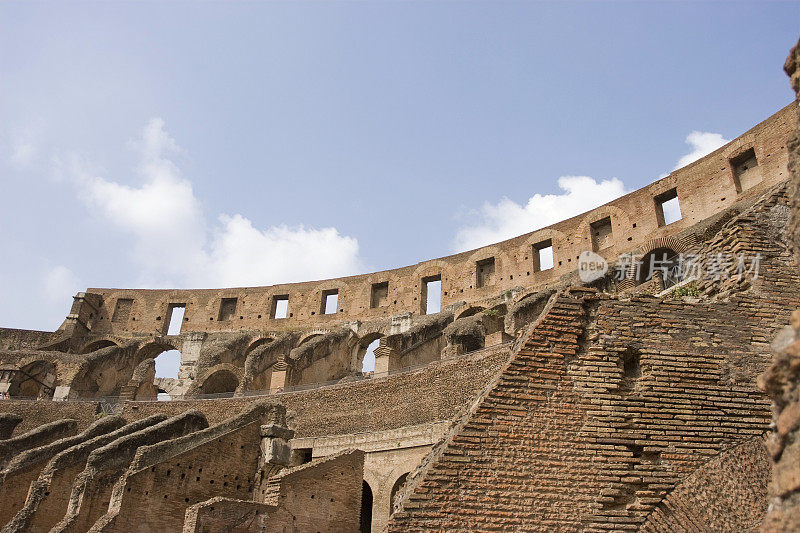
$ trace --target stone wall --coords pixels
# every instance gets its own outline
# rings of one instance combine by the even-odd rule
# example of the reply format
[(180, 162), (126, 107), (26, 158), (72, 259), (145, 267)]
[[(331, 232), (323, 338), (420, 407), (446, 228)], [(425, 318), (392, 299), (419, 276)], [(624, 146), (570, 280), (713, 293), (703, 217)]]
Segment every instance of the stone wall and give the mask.
[(767, 487), (770, 475), (770, 463), (762, 438), (758, 437), (749, 440), (724, 452), (700, 467), (688, 477), (657, 506), (639, 531), (645, 533), (705, 531), (736, 531), (742, 533), (758, 530), (767, 510)]
[(333, 456), (282, 472), (270, 482), (270, 498), (265, 502), (248, 501), (219, 497), (194, 505), (187, 510), (183, 533), (202, 533), (216, 531), (224, 531), (233, 533), (258, 532), (323, 531), (353, 533), (359, 531), (359, 515), (356, 511), (361, 507), (363, 453), (359, 451), (344, 451)]
[[(614, 298), (581, 290), (561, 295), (522, 347), (478, 401), (453, 427), (414, 475), (404, 495), (403, 506), (390, 520), (390, 531), (419, 531), (434, 528), (461, 530), (496, 528), (532, 530), (611, 530), (640, 528), (655, 509), (668, 509), (669, 502), (659, 506), (666, 496), (695, 473), (698, 481), (704, 465), (727, 450), (762, 437), (770, 429), (770, 404), (756, 387), (756, 378), (769, 364), (771, 339), (789, 319), (789, 311), (800, 303), (800, 279), (782, 235), (783, 226), (763, 224), (773, 209), (788, 202), (782, 188), (727, 225), (729, 233), (736, 234), (736, 251), (765, 254), (759, 277), (743, 290), (726, 292), (725, 298), (680, 298), (641, 296)], [(694, 504), (706, 510), (698, 512), (713, 531), (729, 527), (742, 531), (755, 526), (766, 511), (765, 494), (747, 480), (753, 465), (763, 465), (763, 457), (756, 452), (731, 463), (720, 458), (719, 468), (704, 475), (727, 475), (726, 482), (740, 488), (724, 498), (717, 494), (699, 494)], [(753, 494), (746, 513), (726, 513), (724, 509)], [(767, 226), (766, 235), (755, 230)]]
[[(484, 350), (475, 354), (434, 363), (415, 371), (374, 379), (358, 381), (309, 390), (280, 394), (274, 397), (287, 407), (292, 416), (292, 426), (298, 437), (323, 436), (385, 430), (449, 419), (474, 397), (508, 357), (508, 347), (498, 347)], [(166, 402), (125, 402), (122, 413), (128, 420), (158, 413), (176, 413), (188, 409), (197, 409), (203, 412), (211, 423), (220, 421), (252, 402), (253, 398), (233, 398), (227, 399)]]
[[(725, 210), (744, 197), (761, 192), (788, 177), (786, 140), (797, 118), (796, 106), (790, 105), (715, 152), (647, 186), (593, 210), (542, 229), (489, 246), (392, 270), (329, 280), (262, 287), (186, 290), (88, 289), (87, 294), (99, 296), (102, 303), (96, 312), (87, 312), (86, 321), (94, 335), (143, 333), (161, 335), (166, 333), (171, 309), (177, 305), (185, 305), (184, 329), (199, 332), (252, 330), (331, 329), (334, 324), (355, 320), (366, 321), (387, 318), (402, 313), (423, 314), (423, 278), (441, 277), (443, 307), (462, 301), (470, 302), (483, 301), (520, 288), (538, 289), (575, 270), (577, 257), (584, 250), (594, 250), (609, 259), (634, 249), (650, 240), (679, 233)], [(675, 189), (684, 218), (665, 226), (658, 216), (658, 199)], [(554, 250), (554, 269), (537, 271), (534, 254), (536, 246), (551, 240)], [(734, 167), (735, 159), (751, 149), (759, 164), (751, 170), (753, 178), (743, 183)], [(593, 241), (593, 225), (609, 217), (612, 232), (606, 244)], [(322, 314), (323, 295), (338, 290), (338, 313)], [(283, 319), (271, 318), (275, 297), (289, 298), (288, 315)], [(378, 307), (374, 307), (373, 286), (388, 282), (388, 292)], [(492, 260), (492, 274), (485, 280), (478, 280), (477, 263)]]
[[(760, 386), (773, 400), (773, 413), (774, 429), (766, 442), (773, 464), (773, 474), (770, 489), (770, 510), (760, 530), (765, 533), (800, 530), (800, 308), (792, 314), (790, 324), (778, 335), (773, 344), (775, 354), (771, 366), (760, 378)], [(796, 128), (787, 144), (789, 151), (789, 170), (792, 176), (790, 185), (792, 217), (787, 231), (789, 244), (794, 252), (796, 264), (800, 264), (800, 121), (796, 121)], [(783, 69), (790, 77), (791, 85), (800, 103), (800, 41), (790, 52)]]

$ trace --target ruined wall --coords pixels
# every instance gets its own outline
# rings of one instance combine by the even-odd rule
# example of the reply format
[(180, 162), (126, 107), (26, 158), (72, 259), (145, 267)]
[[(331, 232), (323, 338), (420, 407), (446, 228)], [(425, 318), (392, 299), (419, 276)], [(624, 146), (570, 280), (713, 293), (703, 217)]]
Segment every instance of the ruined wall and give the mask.
[[(787, 155), (785, 143), (797, 117), (796, 106), (790, 105), (712, 154), (672, 173), (667, 177), (591, 211), (545, 228), (486, 247), (393, 270), (329, 280), (263, 287), (187, 290), (88, 289), (87, 294), (102, 296), (102, 305), (95, 311), (88, 311), (84, 322), (91, 323), (91, 335), (143, 333), (158, 335), (166, 333), (171, 307), (185, 304), (184, 329), (207, 332), (264, 329), (277, 331), (294, 328), (328, 328), (337, 323), (355, 320), (368, 321), (403, 313), (421, 314), (423, 310), (423, 278), (442, 277), (442, 307), (461, 301), (480, 301), (520, 287), (540, 287), (574, 270), (579, 252), (593, 249), (608, 258), (633, 249), (651, 239), (678, 233), (726, 209), (742, 198), (787, 178)], [(675, 188), (684, 218), (666, 226), (659, 217), (658, 200)], [(536, 271), (534, 247), (548, 240), (552, 241), (555, 258), (554, 269)], [(736, 168), (737, 160), (751, 148), (758, 164), (743, 176)], [(324, 292), (338, 291), (338, 314), (322, 314)], [(272, 319), (275, 297), (289, 298), (287, 319)], [(493, 258), (493, 266), (487, 278), (479, 280), (477, 264)], [(611, 234), (598, 242), (598, 234), (606, 230), (595, 224), (610, 216)], [(378, 285), (379, 298), (372, 286), (388, 282), (386, 294)]]
[[(773, 474), (770, 486), (770, 509), (761, 529), (764, 533), (800, 530), (800, 309), (796, 309), (792, 315), (790, 323), (776, 338), (773, 345), (775, 353), (771, 367), (759, 378), (761, 387), (773, 401), (773, 413), (774, 429), (767, 440), (767, 445), (773, 464)], [(791, 201), (792, 217), (788, 228), (789, 244), (793, 250), (796, 264), (800, 264), (800, 121), (796, 121), (795, 130), (788, 141)], [(790, 77), (791, 85), (800, 102), (800, 41), (790, 52), (783, 69)]]
[[(237, 416), (219, 424), (183, 437), (140, 448), (126, 473), (116, 484), (108, 506), (108, 512), (93, 525), (92, 531), (119, 532), (182, 531), (185, 511), (189, 506), (216, 496), (248, 500), (256, 498), (261, 481), (259, 477), (262, 454), (262, 426), (269, 424), (278, 425), (290, 438), (291, 432), (285, 429), (284, 409), (276, 404), (256, 403)], [(288, 449), (283, 464), (288, 462)]]
[(52, 342), (60, 335), (56, 332), (51, 332), (5, 328), (0, 328), (0, 349), (12, 350), (35, 349)]
[[(712, 308), (707, 305), (642, 298), (626, 302), (564, 297), (555, 306), (463, 425), (444, 444), (392, 520), (389, 531), (419, 531), (434, 528), (468, 530), (498, 527), (536, 531), (620, 528), (624, 524), (642, 524), (653, 507), (684, 477), (740, 439), (762, 435), (769, 428), (770, 414), (768, 402), (755, 388), (754, 375), (766, 365), (767, 337), (775, 328), (764, 328), (757, 309), (748, 311), (744, 300)], [(800, 294), (796, 290), (791, 300), (800, 301)], [(732, 340), (729, 331), (739, 332)]]
[(48, 444), (44, 444), (16, 455), (0, 473), (0, 519), (0, 523), (5, 524), (22, 508), (28, 495), (30, 484), (38, 478), (41, 471), (54, 455), (76, 445), (80, 444), (103, 434), (111, 432), (123, 426), (126, 422), (120, 417), (106, 417), (96, 422), (80, 434), (60, 439)]
[(270, 481), (270, 496), (264, 503), (217, 497), (192, 506), (187, 510), (183, 533), (208, 533), (219, 531), (235, 533), (256, 532), (333, 531), (345, 533), (354, 533), (359, 530), (359, 515), (355, 511), (361, 507), (363, 453), (359, 451), (344, 451), (333, 456), (282, 472)]
[(687, 478), (656, 507), (639, 531), (645, 533), (698, 531), (736, 531), (741, 533), (758, 530), (767, 508), (767, 487), (770, 474), (770, 464), (762, 437), (756, 437), (727, 450), (700, 467)]
[(73, 402), (45, 403), (41, 401), (11, 400), (2, 400), (0, 408), (3, 412), (16, 414), (22, 417), (22, 421), (15, 428), (14, 435), (18, 436), (26, 432), (31, 431), (47, 423), (63, 419), (71, 419), (76, 421), (78, 430), (83, 430), (96, 420), (100, 405), (96, 402)]
[[(683, 482), (685, 487), (730, 486), (726, 493), (702, 491), (692, 496), (699, 523), (706, 522), (711, 530), (730, 528), (743, 531), (757, 526), (767, 511), (765, 493), (747, 477), (765, 472), (763, 452), (745, 453), (713, 462), (722, 452), (763, 436), (771, 424), (769, 403), (756, 387), (756, 378), (769, 364), (770, 341), (800, 301), (800, 277), (783, 237), (784, 225), (767, 223), (772, 213), (788, 201), (782, 188), (729, 223), (725, 234), (735, 234), (737, 251), (764, 254), (759, 276), (742, 290), (726, 290), (724, 298), (679, 298), (644, 296), (612, 298), (582, 289), (561, 296), (493, 384), (424, 461), (406, 490), (402, 508), (390, 521), (390, 531), (416, 531), (434, 528), (469, 530), (497, 527), (531, 531), (640, 528), (655, 509), (665, 517), (671, 505), (690, 500), (676, 492), (670, 501), (663, 499)], [(657, 518), (654, 514), (650, 525), (659, 531)], [(747, 507), (736, 506), (740, 500), (749, 500)]]
[[(378, 431), (449, 419), (481, 390), (508, 356), (507, 347), (499, 347), (463, 357), (434, 363), (415, 371), (373, 380), (366, 380), (310, 390), (281, 394), (275, 397), (292, 413), (292, 426), (298, 437), (321, 436)], [(229, 399), (166, 402), (126, 402), (122, 414), (129, 420), (160, 412), (175, 413), (191, 408), (201, 410), (212, 424), (219, 421), (252, 402), (253, 398), (233, 398)]]
[(189, 411), (123, 436), (92, 451), (87, 458), (85, 469), (75, 478), (70, 494), (66, 513), (51, 531), (64, 533), (86, 531), (101, 517), (107, 512), (112, 492), (114, 486), (128, 468), (141, 447), (175, 439), (207, 427), (207, 422), (201, 413)]
[(116, 430), (77, 444), (53, 456), (35, 480), (28, 486), (21, 487), (26, 493), (23, 506), (9, 522), (2, 529), (2, 533), (45, 533), (50, 531), (67, 512), (73, 482), (85, 467), (89, 454), (95, 450), (122, 437), (164, 421), (167, 418), (163, 415), (155, 415), (146, 419), (128, 424)]

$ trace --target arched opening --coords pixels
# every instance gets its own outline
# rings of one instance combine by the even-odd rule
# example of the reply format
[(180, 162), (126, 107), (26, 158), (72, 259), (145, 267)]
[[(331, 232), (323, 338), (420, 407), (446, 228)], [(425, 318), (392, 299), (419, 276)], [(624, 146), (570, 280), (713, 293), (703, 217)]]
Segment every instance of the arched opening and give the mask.
[(297, 346), (300, 346), (306, 343), (310, 340), (314, 338), (318, 337), (322, 335), (322, 333), (313, 333), (315, 334), (310, 334), (301, 339)]
[(200, 390), (201, 394), (213, 394), (222, 397), (232, 397), (239, 383), (238, 379), (234, 373), (228, 370), (218, 370), (206, 378), (202, 385)]
[(170, 401), (171, 399), (171, 395), (167, 393), (164, 389), (160, 388), (157, 388), (157, 401)]
[(25, 365), (15, 372), (8, 389), (8, 393), (11, 398), (52, 398), (54, 393), (54, 385), (56, 376), (55, 365), (50, 362), (40, 360)]
[(353, 348), (351, 367), (352, 373), (356, 375), (368, 375), (375, 371), (375, 356), (374, 351), (379, 345), (383, 334), (377, 332), (368, 334), (360, 338), (356, 343)]
[(638, 282), (641, 284), (652, 280), (657, 285), (656, 289), (661, 290), (668, 289), (681, 281), (683, 273), (680, 271), (679, 254), (670, 248), (662, 247), (653, 250), (644, 255), (641, 260), (638, 276)]
[(371, 530), (373, 499), (373, 494), (371, 488), (365, 480), (362, 483), (362, 492), (360, 518), (360, 533), (370, 533)]
[(393, 514), (394, 510), (397, 506), (397, 500), (398, 495), (405, 486), (409, 473), (410, 472), (406, 472), (399, 477), (394, 484), (391, 490), (390, 497), (390, 510), (389, 508), (390, 515)]
[(81, 349), (80, 354), (86, 354), (105, 348), (113, 346), (119, 346), (114, 342), (107, 339), (100, 339), (102, 340), (93, 341), (87, 344)]
[(271, 337), (263, 337), (255, 340), (251, 342), (244, 352), (245, 358), (251, 354), (255, 350), (275, 340)]
[(181, 353), (177, 350), (165, 350), (155, 357), (155, 378), (164, 378), (177, 379), (181, 361)]
[(457, 314), (455, 318), (456, 320), (468, 317), (473, 316), (485, 310), (483, 307), (476, 306), (474, 307), (469, 307)]
[(158, 390), (158, 400), (167, 400), (171, 397), (163, 390), (164, 380), (177, 380), (181, 363), (181, 353), (171, 344), (157, 341), (146, 345), (139, 349), (137, 353), (137, 359), (153, 358), (155, 362), (155, 369), (154, 384)]
[(365, 354), (362, 360), (361, 369), (361, 374), (368, 374), (374, 372), (375, 368), (375, 350), (380, 346), (380, 340), (376, 339), (369, 344), (366, 349)]

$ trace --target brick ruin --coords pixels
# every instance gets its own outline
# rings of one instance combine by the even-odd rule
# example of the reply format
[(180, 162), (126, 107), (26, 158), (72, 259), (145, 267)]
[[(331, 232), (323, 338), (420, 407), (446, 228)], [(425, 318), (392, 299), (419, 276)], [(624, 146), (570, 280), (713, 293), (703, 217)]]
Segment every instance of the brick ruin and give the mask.
[[(3, 532), (426, 531), (800, 531), (800, 340), (800, 170), (799, 113), (795, 101), (717, 151), (645, 187), (581, 215), (501, 243), (399, 269), (337, 279), (263, 287), (191, 290), (89, 289), (76, 295), (65, 322), (54, 332), (0, 329), (0, 526)], [(155, 377), (155, 359), (170, 349), (181, 352), (178, 378)], [(698, 257), (702, 267), (717, 267), (712, 277), (674, 269), (682, 257)], [(577, 268), (590, 257), (608, 260), (609, 269), (587, 280)], [(800, 57), (795, 47), (785, 67), (797, 92)], [(724, 258), (757, 258), (757, 272)], [(363, 370), (369, 345), (375, 345), (375, 370)], [(440, 291), (441, 306), (430, 307), (429, 292)]]

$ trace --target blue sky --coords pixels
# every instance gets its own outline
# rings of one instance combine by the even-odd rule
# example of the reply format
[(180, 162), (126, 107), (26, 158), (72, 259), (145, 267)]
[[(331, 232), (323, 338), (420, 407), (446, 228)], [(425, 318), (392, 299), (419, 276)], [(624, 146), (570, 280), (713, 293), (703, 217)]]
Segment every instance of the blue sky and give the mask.
[(72, 293), (88, 286), (184, 287), (265, 284), (335, 276), (402, 266), (535, 229), (642, 186), (741, 133), (787, 104), (793, 96), (780, 67), (799, 34), (800, 4), (773, 2), (589, 2), (410, 2), (70, 3), (0, 3), (0, 251), (0, 326), (53, 330), (68, 312)]

